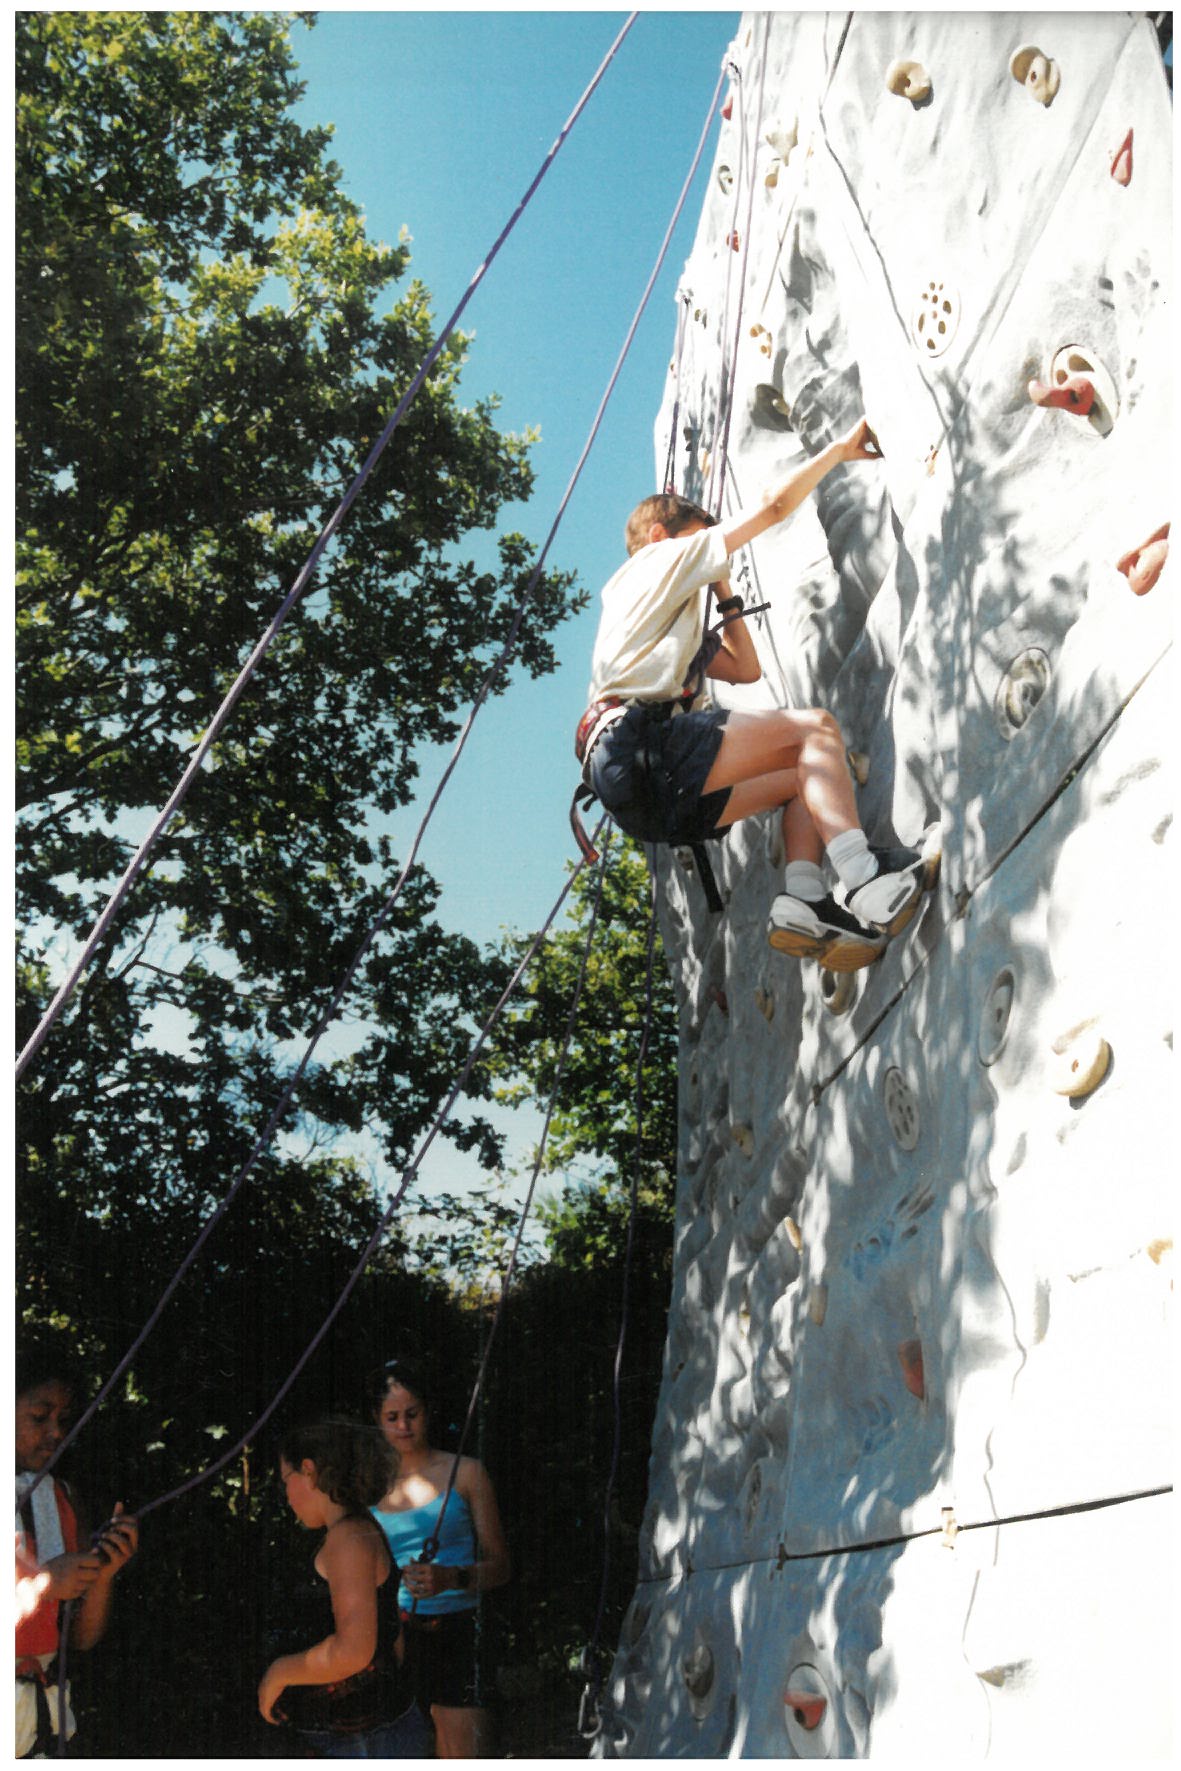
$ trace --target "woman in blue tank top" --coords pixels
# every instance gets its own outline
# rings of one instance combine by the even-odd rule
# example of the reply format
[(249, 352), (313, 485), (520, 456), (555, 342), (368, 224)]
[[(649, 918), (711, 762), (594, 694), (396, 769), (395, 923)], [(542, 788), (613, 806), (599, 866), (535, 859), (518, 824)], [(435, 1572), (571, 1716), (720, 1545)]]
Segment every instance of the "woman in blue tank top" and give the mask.
[[(384, 1367), (377, 1402), (377, 1423), (398, 1457), (399, 1475), (373, 1512), (402, 1574), (399, 1603), (416, 1664), (416, 1687), (419, 1706), (430, 1714), (436, 1727), (436, 1757), (491, 1757), (490, 1670), (480, 1662), (479, 1602), (481, 1595), (509, 1581), (511, 1566), (493, 1486), (483, 1466), (475, 1459), (456, 1456), (431, 1446), (429, 1409), (423, 1382), (396, 1359)], [(428, 1540), (438, 1545), (432, 1560), (421, 1559)]]

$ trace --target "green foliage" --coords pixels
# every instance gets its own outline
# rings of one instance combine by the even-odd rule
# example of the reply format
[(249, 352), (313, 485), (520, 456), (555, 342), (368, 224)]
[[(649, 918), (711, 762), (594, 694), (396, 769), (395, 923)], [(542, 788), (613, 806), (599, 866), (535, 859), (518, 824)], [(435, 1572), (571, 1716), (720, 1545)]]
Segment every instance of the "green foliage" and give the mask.
[[(676, 1143), (677, 1020), (672, 985), (657, 936), (649, 969), (650, 878), (642, 849), (623, 838), (608, 851), (597, 920), (575, 1032), (563, 1075), (546, 1154), (546, 1172), (563, 1174), (563, 1190), (540, 1207), (550, 1259), (565, 1268), (616, 1262), (624, 1248), (633, 1182), (637, 1199), (637, 1233), (644, 1260), (669, 1268)], [(510, 1010), (491, 1065), (502, 1101), (548, 1100), (553, 1088), (571, 1000), (585, 950), (598, 884), (598, 870), (587, 870), (574, 883), (570, 925), (553, 935), (527, 976), (519, 1007)], [(637, 1145), (637, 1074), (646, 1025), (647, 1037), (642, 1080), (642, 1136)], [(505, 956), (510, 962), (524, 946), (520, 940), (506, 943)]]
[[(299, 92), (286, 18), (265, 13), (46, 13), (22, 14), (17, 26), (18, 550), (18, 1033), (26, 1038), (50, 994), (44, 939), (87, 931), (153, 809), (167, 798), (195, 741), (427, 349), (433, 331), (427, 293), (416, 281), (383, 313), (385, 290), (407, 272), (409, 249), (372, 244), (326, 153), (328, 130), (299, 128), (289, 111)], [(496, 431), (493, 402), (461, 405), (458, 385), (468, 341), (454, 337), (322, 563), (314, 593), (293, 612), (59, 1027), (32, 1068), (22, 1099), (22, 1275), (44, 1293), (58, 1281), (37, 1264), (64, 1220), (93, 1262), (96, 1236), (133, 1235), (149, 1211), (192, 1226), (235, 1171), (391, 884), (397, 861), (379, 821), (413, 796), (421, 744), (450, 737), (506, 632), (534, 555), (521, 535), (502, 535), (492, 569), (462, 557), (459, 540), (531, 489), (527, 439)], [(493, 998), (504, 970), (431, 920), (437, 888), (420, 872), (363, 966), (349, 1000), (346, 1058), (313, 1069), (262, 1184), (299, 1186), (301, 1146), (318, 1153), (337, 1133), (366, 1131), (397, 1170), (466, 1052), (472, 1018)], [(553, 666), (549, 631), (579, 601), (566, 574), (542, 577), (518, 659), (533, 674)], [(479, 1116), (450, 1135), (493, 1161), (498, 1142)], [(123, 1286), (133, 1316), (144, 1297)]]

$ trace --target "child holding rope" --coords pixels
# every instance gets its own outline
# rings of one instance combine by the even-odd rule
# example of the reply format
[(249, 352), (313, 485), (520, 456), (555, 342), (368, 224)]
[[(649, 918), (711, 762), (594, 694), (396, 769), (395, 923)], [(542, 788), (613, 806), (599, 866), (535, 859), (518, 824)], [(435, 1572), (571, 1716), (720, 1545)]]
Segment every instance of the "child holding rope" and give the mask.
[(16, 1757), (44, 1757), (55, 1751), (55, 1737), (63, 1716), (67, 1739), (75, 1731), (67, 1690), (59, 1687), (58, 1664), (63, 1603), (77, 1602), (67, 1647), (82, 1651), (94, 1645), (106, 1631), (114, 1579), (136, 1552), (139, 1527), (117, 1502), (112, 1519), (90, 1548), (77, 1497), (57, 1476), (42, 1474), (64, 1440), (75, 1399), (75, 1382), (60, 1358), (42, 1349), (25, 1348), (17, 1359), (15, 1422), (16, 1482)]
[[(730, 712), (702, 698), (703, 677), (733, 683), (753, 683), (762, 675), (740, 597), (719, 595), (720, 626), (706, 632), (711, 590), (725, 591), (729, 560), (738, 549), (790, 515), (833, 468), (881, 455), (864, 418), (842, 438), (792, 473), (762, 506), (721, 521), (675, 493), (647, 497), (634, 510), (625, 529), (629, 559), (604, 588), (587, 709), (575, 743), (585, 782), (624, 831), (640, 841), (692, 845), (719, 838), (734, 822), (768, 810), (780, 810), (785, 860), (784, 889), (772, 902), (768, 932), (771, 945), (792, 956), (815, 958), (831, 970), (852, 970), (872, 963), (913, 914), (929, 869), (916, 850), (870, 847), (860, 826), (842, 735), (833, 716), (821, 709)], [(838, 878), (835, 893), (826, 883), (820, 867), (825, 856)]]
[(415, 1704), (413, 1678), (404, 1663), (404, 1645), (397, 1605), (398, 1577), (383, 1534), (369, 1512), (396, 1479), (397, 1458), (376, 1428), (344, 1420), (329, 1420), (288, 1433), (280, 1448), (280, 1472), (288, 1504), (302, 1526), (325, 1532), (314, 1560), (315, 1572), (327, 1583), (332, 1629), (308, 1649), (279, 1657), (266, 1669), (258, 1689), (259, 1710), (268, 1723), (288, 1722), (302, 1737), (309, 1756), (403, 1758), (428, 1756), (431, 1730)]

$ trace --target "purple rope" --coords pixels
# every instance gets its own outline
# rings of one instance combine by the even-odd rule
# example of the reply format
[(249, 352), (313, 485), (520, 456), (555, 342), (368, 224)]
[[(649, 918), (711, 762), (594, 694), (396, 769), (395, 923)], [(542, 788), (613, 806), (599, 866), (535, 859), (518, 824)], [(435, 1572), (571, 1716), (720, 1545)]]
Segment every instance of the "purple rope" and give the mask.
[(474, 722), (496, 678), (512, 654), (524, 616), (550, 548), (602, 422), (603, 416), (665, 257), (703, 151), (721, 81), (720, 75), (691, 168), (683, 185), (657, 257), (582, 450), (540, 554), (523, 593), (501, 653), (493, 663), (477, 695), (411, 845), (409, 857), (391, 893), (350, 966), (340, 987), (318, 1022), (307, 1049), (254, 1146), (227, 1193), (205, 1225), (160, 1298), (143, 1329), (103, 1387), (74, 1424), (41, 1475), (47, 1475), (110, 1394), (156, 1326), (168, 1302), (265, 1149), (290, 1100), (329, 1021), (339, 1005), (366, 952), (389, 917), (414, 864), (425, 831), (465, 747)]
[(467, 306), (601, 80), (639, 13), (631, 12), (596, 73), (561, 130), (521, 200), (477, 271), (367, 458), (317, 540), (303, 568), (216, 713), (173, 792), (144, 839), (98, 919), (82, 951), (17, 1060), (16, 1074), (18, 1080), (50, 1031), (110, 927), (146, 859), (184, 799), (205, 758), (295, 603), (303, 595), (327, 546), (420, 389)]
[(675, 337), (674, 366), (674, 400), (662, 490), (666, 493), (675, 493), (675, 460), (682, 389), (682, 368), (683, 348), (689, 304), (691, 297), (687, 292), (680, 295), (681, 305)]
[[(500, 1291), (446, 1487), (432, 1534), (425, 1544), (422, 1559), (432, 1561), (437, 1553), (444, 1514), (455, 1485), (459, 1463), (465, 1447), (487, 1371), (507, 1292), (514, 1276), (520, 1247), (547, 1145), (550, 1127), (566, 1065), (582, 996), (599, 915), (606, 874), (608, 836), (602, 854), (602, 860), (578, 974), (572, 995), (563, 1038), (530, 1180), (509, 1258), (502, 1276)], [(411, 1612), (416, 1611), (418, 1600), (415, 1596)]]
[(598, 1605), (591, 1639), (583, 1653), (582, 1664), (588, 1680), (587, 1692), (596, 1707), (602, 1681), (594, 1665), (604, 1621), (611, 1564), (610, 1531), (610, 1511), (622, 1448), (621, 1374), (629, 1317), (630, 1282), (634, 1245), (643, 1141), (644, 1073), (652, 1022), (654, 957), (657, 926), (656, 880), (654, 872), (651, 877), (644, 1020), (637, 1063), (635, 1096), (636, 1114), (635, 1154), (630, 1192), (628, 1228), (623, 1269), (621, 1313), (613, 1373), (613, 1444), (603, 1511), (604, 1552)]
[[(135, 1516), (141, 1519), (193, 1489), (233, 1461), (267, 1423), (325, 1337), (361, 1277), (436, 1136), (450, 1114), (484, 1044), (558, 914), (585, 863), (580, 859), (574, 866), (540, 930), (537, 932), (472, 1044), (465, 1063), (402, 1179), (349, 1277), (325, 1319), (272, 1400), (231, 1449), (191, 1477), (135, 1510)], [(606, 813), (595, 828), (596, 837), (608, 819)]]

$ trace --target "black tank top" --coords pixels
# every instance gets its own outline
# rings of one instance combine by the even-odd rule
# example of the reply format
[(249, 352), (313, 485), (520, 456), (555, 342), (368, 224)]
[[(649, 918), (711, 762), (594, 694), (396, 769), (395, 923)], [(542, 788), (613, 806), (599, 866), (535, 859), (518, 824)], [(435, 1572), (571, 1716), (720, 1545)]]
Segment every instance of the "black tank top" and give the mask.
[[(333, 1684), (285, 1687), (277, 1707), (297, 1732), (363, 1733), (383, 1726), (399, 1718), (415, 1701), (411, 1669), (399, 1665), (396, 1652), (401, 1626), (397, 1605), (398, 1575), (391, 1559), (389, 1576), (377, 1590), (377, 1643), (372, 1661), (358, 1672)], [(388, 1558), (388, 1544), (369, 1514), (360, 1515), (377, 1533)], [(332, 1627), (330, 1611), (328, 1634)]]

